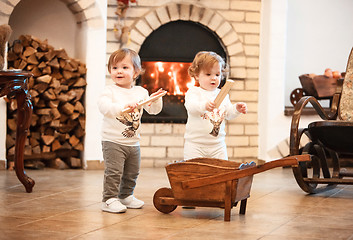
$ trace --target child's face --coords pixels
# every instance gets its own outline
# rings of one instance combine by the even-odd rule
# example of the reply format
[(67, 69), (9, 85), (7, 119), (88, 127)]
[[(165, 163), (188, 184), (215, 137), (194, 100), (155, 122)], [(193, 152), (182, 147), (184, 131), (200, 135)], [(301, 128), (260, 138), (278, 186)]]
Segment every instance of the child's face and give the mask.
[(201, 88), (206, 90), (208, 91), (212, 91), (216, 89), (220, 84), (222, 74), (221, 70), (221, 66), (219, 63), (215, 63), (214, 66), (209, 69), (202, 69), (197, 77), (197, 79), (199, 82)]
[(110, 75), (115, 84), (120, 87), (130, 89), (135, 78), (137, 74), (136, 73), (130, 56), (126, 56), (122, 61), (115, 63), (117, 64), (112, 64), (110, 70)]

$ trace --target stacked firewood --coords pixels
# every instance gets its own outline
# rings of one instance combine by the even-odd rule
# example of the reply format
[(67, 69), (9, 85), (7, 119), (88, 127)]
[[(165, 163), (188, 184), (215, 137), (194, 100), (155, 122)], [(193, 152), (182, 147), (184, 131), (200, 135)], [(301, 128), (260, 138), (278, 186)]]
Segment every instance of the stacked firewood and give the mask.
[[(85, 134), (85, 115), (84, 100), (83, 96), (85, 92), (86, 82), (85, 78), (86, 70), (85, 64), (69, 57), (64, 49), (56, 50), (48, 44), (47, 40), (42, 41), (32, 36), (26, 35), (21, 35), (13, 44), (9, 49), (8, 56), (8, 63), (9, 69), (21, 69), (33, 73), (33, 77), (28, 80), (29, 91), (33, 105), (33, 113), (29, 132), (25, 148), (25, 166), (33, 164), (38, 166), (38, 161), (44, 162), (43, 165), (59, 168), (64, 168), (69, 167), (78, 168), (82, 166), (80, 156), (83, 149), (83, 138)], [(7, 153), (8, 159), (13, 158), (15, 144), (17, 104), (12, 98), (8, 104), (8, 109), (7, 124), (8, 128), (7, 135)]]

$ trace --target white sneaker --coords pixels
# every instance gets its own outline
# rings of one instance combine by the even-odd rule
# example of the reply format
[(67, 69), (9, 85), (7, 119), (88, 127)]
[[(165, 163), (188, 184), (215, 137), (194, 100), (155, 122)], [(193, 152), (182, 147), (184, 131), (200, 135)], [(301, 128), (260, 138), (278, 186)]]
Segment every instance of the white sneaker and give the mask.
[(137, 199), (132, 195), (128, 196), (127, 198), (123, 199), (119, 199), (121, 203), (127, 207), (127, 208), (138, 209), (143, 207), (144, 203), (144, 202), (138, 199)]
[(114, 213), (123, 213), (127, 211), (127, 210), (126, 206), (121, 203), (117, 198), (111, 198), (106, 201), (107, 202), (102, 202), (102, 206), (101, 207), (102, 211), (104, 211)]

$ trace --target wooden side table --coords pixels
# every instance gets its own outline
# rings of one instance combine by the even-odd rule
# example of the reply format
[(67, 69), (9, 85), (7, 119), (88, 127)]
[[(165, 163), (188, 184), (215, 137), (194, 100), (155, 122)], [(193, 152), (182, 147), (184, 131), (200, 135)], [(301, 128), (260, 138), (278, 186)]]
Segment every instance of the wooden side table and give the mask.
[(24, 150), (25, 142), (29, 127), (33, 108), (30, 100), (30, 96), (28, 92), (28, 83), (27, 79), (34, 75), (31, 73), (19, 70), (14, 71), (10, 70), (6, 71), (0, 71), (0, 97), (5, 96), (9, 98), (16, 98), (17, 102), (17, 127), (16, 131), (15, 154), (14, 163), (16, 175), (25, 188), (28, 193), (32, 192), (32, 189), (35, 183), (35, 181), (26, 175), (24, 171)]

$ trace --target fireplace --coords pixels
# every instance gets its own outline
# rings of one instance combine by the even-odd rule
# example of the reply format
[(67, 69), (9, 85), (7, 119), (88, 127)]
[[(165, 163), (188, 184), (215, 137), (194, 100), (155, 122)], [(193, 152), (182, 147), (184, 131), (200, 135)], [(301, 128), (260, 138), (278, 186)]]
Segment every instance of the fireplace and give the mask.
[(157, 115), (150, 115), (147, 113), (143, 114), (142, 122), (169, 123), (186, 123), (187, 115), (184, 105), (185, 94), (190, 86), (195, 85), (195, 80), (190, 78), (188, 74), (188, 69), (196, 53), (200, 51), (213, 51), (217, 53), (227, 61), (227, 56), (221, 41), (215, 33), (203, 25), (190, 21), (184, 21), (180, 20), (167, 23), (161, 26), (150, 34), (145, 40), (141, 47), (139, 54), (141, 57), (143, 67), (145, 72), (136, 83), (146, 88), (150, 94), (162, 88), (168, 91), (167, 95), (163, 99), (164, 104), (162, 112)]

